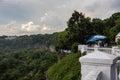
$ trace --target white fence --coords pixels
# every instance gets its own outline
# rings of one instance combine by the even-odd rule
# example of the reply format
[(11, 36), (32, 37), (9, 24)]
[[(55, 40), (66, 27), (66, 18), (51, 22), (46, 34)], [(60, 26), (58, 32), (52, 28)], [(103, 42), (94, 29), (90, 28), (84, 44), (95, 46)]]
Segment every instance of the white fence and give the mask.
[[(120, 56), (120, 48), (116, 47), (118, 46), (113, 46), (112, 48), (104, 47), (98, 47), (98, 50), (106, 53), (115, 55)], [(81, 51), (83, 54), (83, 52), (90, 53), (94, 51), (94, 47), (89, 47), (86, 45), (78, 45), (78, 51)]]
[[(96, 50), (97, 50), (99, 51), (95, 51), (95, 48), (96, 47), (89, 47), (85, 45), (79, 45), (78, 48), (78, 50), (82, 52), (86, 52), (88, 54), (80, 58), (81, 66), (82, 80), (120, 80), (120, 74), (117, 74), (117, 68), (119, 68), (120, 66), (120, 60), (117, 60), (117, 56), (120, 56), (120, 48), (119, 48), (115, 46), (111, 47), (113, 48), (101, 47), (97, 47)], [(89, 54), (90, 53), (92, 54)]]

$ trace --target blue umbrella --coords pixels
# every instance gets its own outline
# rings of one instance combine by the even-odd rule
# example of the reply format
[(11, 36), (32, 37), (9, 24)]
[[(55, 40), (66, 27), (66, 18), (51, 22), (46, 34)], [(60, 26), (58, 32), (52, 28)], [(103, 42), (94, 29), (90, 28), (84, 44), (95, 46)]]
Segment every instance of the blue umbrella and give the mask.
[(108, 37), (101, 35), (96, 35), (91, 37), (87, 40), (86, 44), (87, 43), (92, 42), (99, 40), (102, 40)]

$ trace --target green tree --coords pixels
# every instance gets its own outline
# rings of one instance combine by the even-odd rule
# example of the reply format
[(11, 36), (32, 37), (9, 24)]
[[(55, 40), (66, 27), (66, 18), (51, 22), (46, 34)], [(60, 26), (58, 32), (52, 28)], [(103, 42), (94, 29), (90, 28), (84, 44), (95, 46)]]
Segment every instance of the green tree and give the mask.
[(111, 41), (114, 42), (115, 38), (115, 37), (120, 31), (120, 19), (118, 19), (117, 21), (116, 19), (115, 25), (115, 27), (114, 25), (111, 29), (110, 27), (110, 32), (109, 33)]
[(71, 18), (69, 19), (67, 23), (68, 27), (66, 30), (69, 32), (69, 39), (70, 37), (69, 41), (72, 43), (71, 46), (74, 42), (78, 42), (82, 44), (86, 42), (86, 38), (87, 40), (93, 33), (91, 32), (93, 32), (91, 23), (90, 19), (91, 20), (89, 17), (85, 17), (83, 14), (76, 11), (73, 12), (75, 13), (73, 13)]
[(104, 24), (102, 20), (97, 18), (95, 18), (92, 20), (93, 32), (95, 34), (99, 34), (104, 35)]
[[(103, 21), (105, 27), (104, 32), (104, 33), (108, 38), (110, 43), (114, 43), (115, 41), (114, 40), (116, 39), (114, 38), (115, 36), (116, 33), (117, 35), (115, 26), (120, 23), (116, 23), (116, 20), (120, 19), (120, 12), (118, 12), (113, 14), (112, 15), (111, 17), (104, 20)], [(114, 27), (114, 28), (113, 29), (113, 27)], [(117, 30), (117, 32), (118, 32), (118, 31)], [(115, 33), (114, 34), (114, 32), (115, 32)]]
[(74, 43), (71, 47), (71, 51), (74, 53), (76, 53), (78, 51), (78, 47), (79, 43)]
[(69, 47), (71, 43), (69, 41), (69, 36), (68, 31), (62, 31), (64, 32), (60, 32), (57, 39), (58, 43), (56, 47), (58, 48), (56, 49), (69, 49), (71, 47)]
[(85, 17), (83, 14), (76, 11), (74, 11), (74, 12), (70, 18), (67, 23), (68, 26), (69, 27), (64, 30), (66, 31), (61, 32), (58, 37), (58, 43), (59, 45), (58, 46), (63, 49), (71, 49), (71, 46), (76, 42), (82, 44), (86, 43), (86, 40), (93, 34), (93, 30), (91, 22), (91, 19), (89, 17)]

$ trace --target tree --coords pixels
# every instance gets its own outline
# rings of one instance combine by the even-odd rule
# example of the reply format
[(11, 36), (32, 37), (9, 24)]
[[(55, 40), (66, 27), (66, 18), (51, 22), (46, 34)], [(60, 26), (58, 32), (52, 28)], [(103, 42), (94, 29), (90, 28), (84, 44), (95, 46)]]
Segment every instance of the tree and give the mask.
[(58, 37), (58, 41), (59, 45), (58, 46), (63, 49), (71, 49), (71, 47), (75, 42), (78, 43), (82, 44), (86, 43), (86, 40), (93, 34), (93, 30), (91, 22), (91, 19), (89, 17), (85, 17), (83, 14), (76, 11), (75, 10), (71, 17), (68, 21), (67, 24), (68, 28), (65, 29), (65, 31), (61, 32)]
[(68, 49), (70, 45), (69, 39), (69, 35), (68, 31), (64, 31), (60, 33), (59, 34), (57, 40), (58, 41), (57, 48), (58, 49)]
[(95, 34), (101, 34), (102, 35), (103, 34), (104, 36), (104, 25), (102, 20), (97, 18), (95, 18), (92, 20), (93, 32)]
[(78, 51), (78, 47), (79, 43), (74, 43), (71, 48), (71, 50), (74, 54), (75, 53)]
[(114, 25), (111, 29), (110, 27), (110, 32), (109, 33), (111, 41), (114, 42), (115, 38), (115, 37), (120, 31), (120, 19), (118, 19), (117, 21), (116, 19), (115, 25), (115, 27)]
[(86, 42), (86, 38), (87, 39), (91, 36), (92, 32), (92, 27), (90, 19), (91, 20), (88, 16), (87, 19), (83, 14), (76, 11), (73, 12), (75, 13), (73, 13), (71, 18), (68, 20), (67, 25), (68, 23), (68, 28), (65, 30), (69, 31), (69, 35), (71, 43), (73, 44), (74, 42), (78, 42), (82, 44)]

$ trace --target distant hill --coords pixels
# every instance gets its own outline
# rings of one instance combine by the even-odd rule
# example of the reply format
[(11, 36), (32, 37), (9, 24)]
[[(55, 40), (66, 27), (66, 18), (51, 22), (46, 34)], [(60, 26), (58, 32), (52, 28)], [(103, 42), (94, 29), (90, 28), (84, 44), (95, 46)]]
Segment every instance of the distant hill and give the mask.
[(41, 34), (33, 35), (27, 36), (29, 35), (17, 36), (0, 36), (0, 48), (7, 48), (5, 47), (14, 49), (25, 48), (29, 48), (33, 49), (36, 48), (45, 49), (49, 49), (53, 51), (54, 51), (55, 46), (54, 48), (55, 44), (56, 46), (56, 38), (58, 34), (59, 33), (55, 33), (51, 34)]

